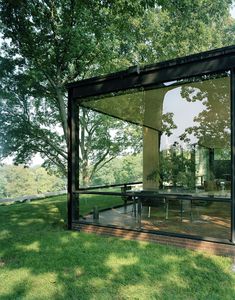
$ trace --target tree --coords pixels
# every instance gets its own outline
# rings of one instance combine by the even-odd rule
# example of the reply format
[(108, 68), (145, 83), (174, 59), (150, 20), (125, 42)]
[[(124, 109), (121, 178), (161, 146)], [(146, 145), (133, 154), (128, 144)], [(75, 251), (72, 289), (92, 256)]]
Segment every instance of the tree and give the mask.
[(142, 157), (141, 153), (136, 155), (127, 155), (124, 157), (117, 157), (112, 160), (112, 162), (108, 162), (105, 166), (96, 172), (93, 178), (92, 183), (94, 185), (120, 184), (134, 182), (142, 181), (143, 168), (142, 161)]
[(220, 148), (229, 149), (231, 141), (231, 134), (230, 89), (230, 75), (225, 73), (224, 76), (220, 77), (213, 75), (204, 76), (204, 80), (193, 82), (183, 87), (181, 92), (182, 98), (189, 102), (201, 101), (205, 108), (194, 118), (194, 124), (196, 125), (187, 128), (180, 138), (185, 141), (190, 141), (190, 137), (194, 136), (200, 145), (209, 148)]
[(65, 178), (59, 178), (54, 175), (48, 173), (44, 168), (40, 167), (26, 168), (21, 165), (17, 166), (11, 165), (4, 165), (0, 167), (0, 198), (5, 197), (14, 197), (26, 195), (31, 195), (43, 193), (56, 191), (60, 191), (65, 189)]
[(81, 184), (86, 187), (92, 180), (96, 172), (97, 172), (119, 155), (120, 156), (131, 154), (135, 154), (140, 151), (141, 139), (141, 128), (127, 123), (109, 116), (99, 113), (93, 111), (85, 108), (81, 108), (80, 117), (80, 141), (79, 146), (80, 158), (80, 162), (82, 173)]
[(183, 149), (176, 141), (170, 148), (161, 152), (161, 160), (160, 158), (161, 166), (160, 177), (163, 185), (164, 181), (165, 183), (170, 184), (174, 187), (181, 186), (189, 188), (195, 188), (195, 151), (193, 148)]
[[(6, 41), (2, 46), (1, 71), (1, 131), (0, 135), (1, 141), (1, 156), (14, 155), (17, 163), (28, 161), (34, 153), (39, 152), (44, 158), (48, 158), (46, 166), (56, 165), (64, 174), (66, 170), (66, 161), (67, 155), (66, 151), (67, 129), (66, 106), (66, 83), (76, 80), (102, 72), (110, 71), (114, 63), (105, 64), (104, 61), (112, 61), (121, 55), (115, 64), (126, 65), (125, 48), (120, 52), (119, 45), (122, 40), (125, 29), (123, 25), (129, 22), (122, 22), (142, 10), (141, 1), (129, 4), (124, 1), (116, 1), (114, 5), (111, 1), (84, 1), (63, 0), (59, 1), (22, 1), (16, 2), (0, 1), (2, 33)], [(152, 1), (145, 1), (145, 5), (151, 4)], [(57, 128), (63, 129), (59, 134)]]
[(16, 1), (0, 0), (1, 33), (4, 40), (1, 49), (0, 69), (1, 85), (0, 99), (1, 103), (0, 153), (1, 157), (13, 155), (18, 163), (27, 162), (38, 151), (46, 160), (45, 165), (50, 168), (56, 168), (65, 174), (66, 170), (67, 149), (66, 102), (66, 84), (69, 82), (122, 69), (134, 64), (141, 64), (150, 63), (215, 47), (222, 45), (221, 35), (223, 22), (227, 17), (231, 0), (177, 1), (127, 1), (122, 0), (114, 1), (84, 1), (80, 0), (40, 1), (20, 0)]

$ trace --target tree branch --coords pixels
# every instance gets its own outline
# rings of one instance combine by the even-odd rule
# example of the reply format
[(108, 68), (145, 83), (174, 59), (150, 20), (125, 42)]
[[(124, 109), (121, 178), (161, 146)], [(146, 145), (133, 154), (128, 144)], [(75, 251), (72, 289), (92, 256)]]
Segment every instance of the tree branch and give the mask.
[(109, 153), (110, 149), (109, 147), (106, 152), (104, 154), (99, 160), (99, 161), (96, 162), (91, 173), (90, 178), (91, 179), (94, 175), (94, 174), (97, 170), (98, 166), (103, 162)]

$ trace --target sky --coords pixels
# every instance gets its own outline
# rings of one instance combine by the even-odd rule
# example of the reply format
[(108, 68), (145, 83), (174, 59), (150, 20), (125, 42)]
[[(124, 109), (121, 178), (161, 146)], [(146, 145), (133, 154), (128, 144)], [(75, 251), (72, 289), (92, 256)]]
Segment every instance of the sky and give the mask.
[(232, 17), (235, 18), (235, 5), (234, 5), (230, 12)]
[[(187, 138), (190, 138), (190, 142), (186, 143), (180, 140), (179, 136), (185, 133), (186, 129), (191, 127), (201, 125), (195, 119), (195, 117), (199, 117), (199, 119), (203, 120), (203, 124), (210, 125), (212, 115), (208, 113), (208, 109), (207, 105), (209, 101), (213, 109), (213, 119), (216, 118), (220, 125), (221, 130), (227, 130), (226, 123), (220, 115), (219, 111), (220, 107), (219, 103), (223, 98), (224, 112), (229, 113), (229, 105), (230, 101), (229, 97), (230, 85), (230, 77), (220, 77), (215, 79), (202, 81), (193, 83), (194, 89), (191, 84), (184, 84), (181, 88), (181, 85), (167, 92), (164, 98), (163, 107), (163, 114), (172, 113), (172, 118), (176, 128), (171, 130), (172, 134), (168, 137), (165, 133), (161, 137), (161, 149), (167, 149), (177, 141), (183, 148), (199, 142), (195, 134), (187, 135)], [(197, 96), (201, 89), (210, 94), (215, 92), (220, 93), (224, 91), (222, 99), (207, 98), (205, 94), (203, 99), (200, 99), (201, 95)], [(190, 98), (195, 101), (188, 101), (181, 95), (182, 87), (191, 89)], [(220, 138), (215, 130), (211, 129), (211, 134), (217, 137), (218, 144), (220, 144)]]
[[(188, 102), (181, 97), (181, 87), (178, 87), (169, 91), (166, 95), (164, 99), (163, 108), (163, 114), (169, 113), (173, 113), (173, 121), (177, 128), (172, 130), (172, 134), (168, 137), (167, 135), (163, 134), (161, 140), (161, 150), (169, 148), (174, 142), (178, 142), (182, 146), (184, 147), (184, 142), (180, 141), (179, 136), (185, 132), (186, 128), (191, 127), (196, 125), (194, 118), (200, 114), (206, 107), (202, 104), (202, 101)], [(194, 140), (190, 143), (196, 143), (197, 141), (194, 137)], [(198, 89), (195, 89), (195, 93), (199, 91)]]

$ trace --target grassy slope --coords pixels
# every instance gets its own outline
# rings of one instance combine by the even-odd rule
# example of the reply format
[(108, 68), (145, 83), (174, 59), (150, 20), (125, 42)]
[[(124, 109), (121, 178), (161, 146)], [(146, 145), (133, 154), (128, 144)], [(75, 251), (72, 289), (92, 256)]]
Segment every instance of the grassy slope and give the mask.
[(235, 299), (235, 276), (231, 271), (231, 260), (227, 258), (212, 256), (200, 253), (154, 244), (126, 241), (116, 238), (106, 238), (84, 233), (66, 231), (64, 222), (66, 206), (65, 197), (61, 196), (34, 202), (4, 206), (0, 206), (0, 299), (106, 299), (224, 299)]

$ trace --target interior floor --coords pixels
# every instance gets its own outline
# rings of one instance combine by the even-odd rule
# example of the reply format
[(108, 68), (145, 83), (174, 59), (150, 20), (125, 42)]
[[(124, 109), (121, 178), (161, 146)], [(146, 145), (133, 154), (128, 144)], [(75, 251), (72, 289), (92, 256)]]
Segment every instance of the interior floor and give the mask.
[(141, 218), (137, 213), (133, 204), (104, 210), (99, 211), (98, 218), (95, 220), (92, 213), (85, 216), (83, 220), (91, 223), (103, 225), (112, 225), (120, 227), (124, 227), (134, 229), (144, 229), (148, 230), (161, 231), (207, 237), (229, 240), (230, 238), (230, 212), (229, 205), (222, 203), (213, 203), (208, 206), (200, 205), (183, 208), (182, 210), (178, 207), (170, 207), (166, 210), (165, 206), (153, 207), (144, 206), (141, 210)]

